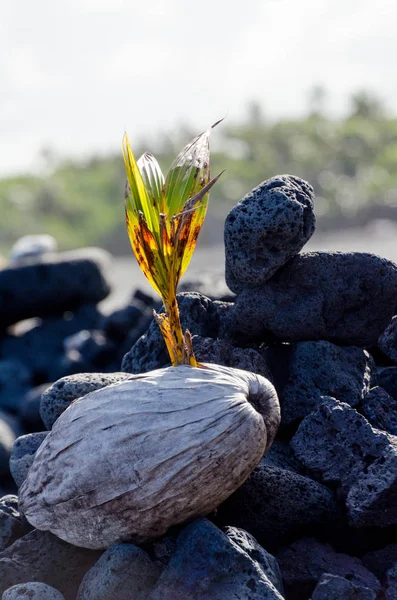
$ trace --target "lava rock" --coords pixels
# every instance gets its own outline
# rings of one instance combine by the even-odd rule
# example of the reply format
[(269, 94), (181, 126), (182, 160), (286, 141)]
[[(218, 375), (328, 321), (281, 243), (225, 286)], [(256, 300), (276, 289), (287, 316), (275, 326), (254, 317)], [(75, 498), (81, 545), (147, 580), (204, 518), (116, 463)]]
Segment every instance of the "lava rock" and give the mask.
[(102, 331), (96, 330), (83, 330), (64, 340), (65, 351), (65, 357), (66, 361), (70, 360), (75, 363), (78, 363), (79, 367), (78, 372), (87, 372), (92, 371), (105, 370), (108, 363), (112, 360), (117, 348), (115, 342), (108, 339)]
[(55, 588), (44, 583), (38, 582), (26, 582), (28, 583), (18, 584), (5, 591), (2, 597), (2, 600), (64, 600), (64, 596)]
[(249, 287), (256, 287), (263, 284), (283, 265), (292, 257), (297, 254), (314, 233), (315, 226), (314, 205), (314, 192), (311, 185), (298, 177), (287, 175), (278, 175), (262, 183), (243, 198), (231, 211), (226, 218), (224, 231), (227, 285), (236, 294)]
[(77, 600), (125, 600), (129, 598), (146, 598), (148, 593), (154, 586), (160, 574), (160, 568), (153, 563), (145, 551), (132, 544), (115, 544), (106, 550), (95, 565), (85, 575), (79, 588)]
[(245, 529), (254, 536), (260, 543), (272, 548), (276, 547), (299, 535), (319, 529), (334, 520), (336, 515), (336, 503), (333, 492), (323, 485), (297, 473), (277, 467), (267, 465), (264, 458), (242, 486), (219, 507), (217, 517), (221, 523), (233, 525)]
[(6, 327), (19, 321), (33, 317), (45, 317), (75, 310), (79, 306), (86, 303), (97, 303), (106, 297), (110, 292), (110, 288), (104, 273), (109, 261), (109, 255), (104, 251), (99, 249), (83, 250), (59, 254), (50, 257), (44, 258), (39, 262), (21, 266), (7, 268), (0, 271), (0, 327)]
[[(179, 307), (182, 329), (187, 329), (194, 335), (205, 337), (217, 338), (219, 329), (219, 311), (223, 304), (222, 302), (212, 301), (208, 298), (198, 293), (186, 293), (177, 295)], [(147, 333), (141, 337), (124, 357), (121, 367), (122, 371), (137, 374), (146, 372), (170, 365), (170, 359), (158, 324), (153, 319)], [(160, 312), (164, 311), (163, 307)]]
[(30, 390), (26, 393), (20, 405), (19, 412), (19, 416), (22, 421), (24, 428), (29, 432), (34, 432), (38, 430), (43, 430), (43, 423), (40, 414), (40, 403), (42, 394), (46, 391), (50, 384), (45, 383)]
[(39, 581), (55, 587), (65, 596), (65, 600), (75, 600), (78, 588), (84, 575), (100, 557), (99, 552), (76, 547), (66, 543), (48, 532), (35, 530), (24, 536), (0, 553), (0, 594), (10, 587), (17, 584), (35, 581)]
[(76, 399), (84, 396), (91, 392), (120, 382), (128, 379), (129, 374), (121, 373), (84, 373), (68, 376), (61, 379), (56, 382), (44, 392), (41, 398), (40, 409), (40, 415), (47, 429), (50, 430), (57, 419), (67, 408)]
[(291, 347), (291, 354), (289, 362), (288, 377), (282, 389), (276, 385), (280, 399), (282, 418), (282, 424), (287, 425), (295, 423), (308, 415), (311, 411), (321, 400), (322, 396), (332, 396), (355, 407), (369, 391), (371, 378), (371, 372), (374, 367), (373, 360), (365, 350), (355, 347), (340, 347), (326, 341), (317, 342), (300, 342)]
[(393, 317), (392, 321), (390, 323), (380, 337), (378, 343), (379, 349), (389, 358), (394, 362), (397, 363), (397, 317)]
[(30, 388), (30, 371), (17, 359), (9, 358), (11, 359), (0, 360), (0, 407), (9, 410), (16, 412), (19, 408), (25, 395)]
[(184, 528), (178, 537), (176, 550), (168, 565), (163, 571), (154, 589), (149, 596), (149, 600), (175, 600), (181, 598), (185, 600), (222, 600), (226, 598), (238, 600), (283, 600), (283, 590), (280, 573), (275, 559), (256, 543), (254, 538), (245, 532), (227, 528), (224, 533), (206, 519), (199, 519)]
[(344, 497), (350, 522), (355, 528), (368, 526), (383, 527), (397, 523), (397, 506), (395, 500), (397, 492), (397, 438), (373, 428), (365, 418), (347, 404), (339, 402), (332, 398), (326, 398), (312, 413), (303, 420), (291, 442), (291, 446), (298, 458), (314, 477), (320, 478), (323, 482), (338, 485), (342, 497)]
[(303, 466), (296, 458), (288, 442), (277, 438), (272, 444), (270, 448), (262, 459), (261, 464), (268, 467), (275, 467), (301, 474), (303, 473)]
[(205, 296), (213, 300), (217, 300), (231, 302), (234, 300), (235, 294), (231, 293), (226, 284), (223, 273), (209, 273), (201, 274), (193, 279), (185, 279), (178, 285), (178, 293), (189, 292), (195, 292)]
[(316, 252), (301, 254), (293, 258), (261, 287), (245, 289), (240, 293), (228, 315), (229, 331), (234, 338), (252, 341), (274, 337), (279, 340), (293, 342), (311, 340), (326, 340), (337, 344), (363, 346), (376, 345), (379, 337), (394, 315), (397, 295), (397, 265), (373, 254)]
[(95, 329), (102, 318), (101, 314), (95, 305), (89, 304), (82, 306), (72, 313), (68, 312), (59, 317), (50, 317), (43, 320), (21, 335), (6, 335), (0, 343), (0, 355), (3, 357), (16, 359), (24, 364), (31, 373), (35, 383), (39, 384), (51, 381), (55, 381), (59, 373), (58, 364), (64, 354), (64, 339), (84, 329)]
[(10, 264), (13, 266), (24, 264), (29, 264), (33, 260), (36, 262), (45, 255), (52, 254), (58, 250), (58, 245), (56, 239), (52, 236), (44, 234), (39, 235), (29, 235), (19, 238), (12, 247), (10, 254)]
[(10, 545), (18, 539), (29, 532), (31, 528), (25, 519), (20, 515), (18, 507), (18, 498), (13, 495), (7, 495), (0, 498), (0, 552)]
[(385, 600), (396, 600), (397, 596), (397, 562), (386, 572), (386, 583)]
[(9, 462), (13, 445), (16, 439), (16, 434), (14, 429), (10, 423), (5, 413), (0, 410), (0, 477), (9, 474)]
[(394, 563), (397, 563), (397, 542), (392, 544), (389, 544), (384, 548), (368, 552), (362, 557), (362, 561), (365, 567), (369, 569), (373, 573), (381, 580), (383, 580), (387, 571), (392, 567)]
[(397, 367), (388, 367), (384, 368), (379, 368), (377, 372), (376, 379), (376, 386), (380, 387), (386, 391), (393, 399), (397, 400)]
[(311, 597), (311, 600), (376, 600), (377, 596), (375, 591), (363, 586), (354, 584), (346, 578), (326, 573), (320, 577), (320, 579)]
[(227, 366), (244, 370), (262, 375), (272, 381), (272, 376), (264, 358), (260, 353), (251, 348), (237, 348), (225, 341), (220, 339), (206, 338), (194, 335), (192, 339), (194, 352), (197, 360), (202, 363), (203, 362)]
[(304, 538), (293, 543), (288, 547), (281, 550), (277, 557), (286, 590), (287, 600), (305, 600), (309, 598), (321, 576), (325, 573), (345, 578), (358, 587), (363, 587), (375, 591), (375, 598), (381, 589), (380, 583), (376, 577), (362, 565), (360, 560), (341, 553), (336, 553), (329, 544), (323, 544), (312, 538)]
[(31, 433), (17, 438), (13, 445), (9, 462), (11, 474), (18, 488), (22, 485), (33, 462), (35, 454), (47, 435), (48, 435), (48, 431)]
[[(131, 303), (125, 307), (116, 310), (110, 314), (105, 316), (102, 321), (101, 328), (107, 336), (116, 341), (123, 341), (130, 330), (136, 327), (143, 317), (147, 321), (149, 315), (149, 311), (143, 312), (141, 308), (135, 303)], [(153, 317), (150, 314), (150, 320)], [(149, 321), (146, 326), (148, 326), (150, 321)]]
[(360, 406), (360, 410), (374, 428), (383, 430), (393, 435), (397, 435), (397, 401), (393, 398), (383, 389), (377, 386), (371, 389), (369, 393), (362, 401)]

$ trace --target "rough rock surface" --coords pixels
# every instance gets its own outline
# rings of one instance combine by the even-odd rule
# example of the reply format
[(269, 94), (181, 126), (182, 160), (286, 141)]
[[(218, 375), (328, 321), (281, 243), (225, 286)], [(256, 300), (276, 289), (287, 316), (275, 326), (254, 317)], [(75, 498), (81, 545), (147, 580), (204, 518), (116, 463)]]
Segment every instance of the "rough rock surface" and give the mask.
[(386, 572), (386, 587), (385, 600), (396, 600), (397, 596), (397, 562)]
[(311, 531), (317, 531), (331, 521), (336, 516), (336, 504), (333, 492), (324, 486), (306, 477), (285, 469), (267, 465), (265, 457), (246, 481), (218, 510), (218, 517), (221, 523), (233, 525), (247, 530), (258, 539), (259, 543), (271, 548), (287, 541), (294, 536)]
[(176, 550), (169, 563), (162, 573), (153, 591), (149, 596), (149, 600), (175, 600), (180, 598), (186, 600), (223, 600), (227, 598), (231, 600), (283, 600), (283, 590), (279, 568), (275, 558), (258, 545), (254, 538), (245, 532), (234, 528), (227, 528), (224, 533), (206, 519), (198, 519), (182, 530), (178, 537)]
[(353, 347), (341, 347), (326, 341), (318, 341), (316, 342), (299, 342), (292, 346), (290, 351), (288, 376), (282, 389), (276, 384), (282, 409), (282, 423), (288, 425), (297, 421), (308, 415), (311, 411), (321, 400), (321, 396), (332, 396), (353, 406), (357, 405), (369, 391), (373, 361), (369, 354), (361, 348)]
[(392, 544), (389, 544), (384, 548), (368, 552), (362, 557), (362, 561), (365, 566), (380, 579), (383, 580), (386, 573), (397, 561), (397, 542)]
[(63, 594), (66, 600), (75, 600), (78, 588), (84, 575), (100, 556), (99, 552), (80, 548), (70, 545), (47, 532), (35, 530), (19, 539), (0, 553), (0, 594), (15, 584), (36, 581), (43, 582), (56, 588)]
[(29, 532), (31, 528), (24, 518), (20, 515), (18, 508), (18, 498), (13, 495), (6, 495), (0, 499), (0, 552), (10, 545), (15, 541)]
[(379, 337), (395, 313), (397, 292), (397, 266), (388, 260), (366, 253), (342, 253), (314, 252), (300, 254), (292, 259), (261, 287), (243, 290), (237, 298), (228, 316), (230, 333), (236, 338), (251, 340), (263, 340), (272, 336), (283, 341), (327, 340), (337, 344), (364, 346), (376, 345)]
[(393, 435), (397, 435), (397, 401), (393, 398), (382, 388), (377, 386), (371, 389), (367, 396), (362, 401), (359, 409), (371, 424), (375, 428), (383, 430)]
[(29, 583), (18, 584), (8, 589), (2, 596), (2, 600), (64, 600), (64, 596), (55, 588), (44, 583), (38, 582), (27, 582)]
[(221, 339), (205, 338), (198, 336), (193, 336), (192, 341), (195, 354), (198, 361), (202, 363), (209, 363), (222, 365), (240, 369), (259, 374), (272, 381), (272, 376), (269, 368), (265, 360), (261, 354), (252, 348), (238, 348)]
[(53, 425), (58, 418), (74, 400), (101, 388), (118, 383), (127, 379), (130, 374), (121, 373), (82, 373), (61, 378), (46, 390), (42, 395), (40, 405), (40, 411), (41, 417), (47, 429), (51, 429)]
[(243, 198), (231, 211), (226, 218), (224, 231), (226, 266), (226, 283), (233, 292), (238, 293), (247, 287), (261, 286), (289, 259), (298, 253), (314, 232), (315, 227), (314, 204), (314, 192), (311, 185), (298, 177), (287, 175), (278, 175), (262, 183)]
[[(219, 329), (219, 312), (225, 303), (212, 300), (198, 293), (188, 292), (177, 295), (183, 331), (187, 329), (194, 335), (205, 337), (217, 338)], [(123, 372), (139, 374), (169, 365), (170, 361), (162, 335), (156, 322), (152, 320), (148, 330), (136, 343), (124, 357), (121, 368)]]
[(106, 297), (110, 290), (103, 271), (109, 261), (109, 256), (105, 251), (97, 249), (84, 250), (58, 254), (37, 263), (16, 267), (7, 268), (0, 271), (0, 327), (6, 327), (21, 320), (33, 317), (45, 317), (67, 311), (72, 311), (79, 306), (86, 303), (97, 303)]
[(397, 367), (388, 367), (384, 368), (379, 368), (376, 377), (376, 384), (383, 389), (393, 398), (397, 401)]
[(295, 473), (302, 474), (304, 469), (302, 465), (295, 456), (288, 442), (278, 439), (277, 438), (261, 461), (261, 465), (275, 467), (291, 471)]
[(380, 350), (389, 358), (394, 362), (397, 363), (397, 317), (395, 316), (380, 337), (378, 343)]
[(350, 522), (356, 527), (372, 526), (383, 527), (397, 523), (397, 505), (395, 501), (397, 493), (397, 438), (373, 428), (365, 418), (347, 404), (339, 402), (332, 398), (326, 398), (312, 413), (303, 420), (290, 443), (297, 457), (312, 474), (326, 483), (336, 484), (345, 500)]
[(50, 385), (46, 383), (29, 390), (24, 396), (19, 408), (19, 416), (22, 422), (24, 429), (29, 432), (33, 432), (43, 430), (44, 426), (40, 414), (40, 404), (42, 395)]
[(154, 564), (146, 552), (132, 544), (115, 544), (106, 550), (95, 565), (85, 575), (79, 588), (77, 600), (124, 600), (128, 598), (143, 599), (154, 586), (160, 574), (160, 568)]
[(21, 486), (27, 475), (29, 469), (33, 462), (35, 454), (38, 449), (48, 434), (48, 431), (28, 434), (17, 438), (12, 448), (10, 459), (10, 468), (11, 474), (18, 488)]
[(377, 596), (376, 592), (373, 590), (363, 586), (354, 584), (346, 578), (326, 573), (320, 577), (320, 579), (311, 597), (311, 600), (376, 600)]
[(343, 577), (359, 587), (369, 588), (375, 592), (375, 597), (380, 592), (381, 586), (377, 578), (367, 569), (363, 566), (360, 560), (341, 553), (337, 553), (329, 544), (323, 544), (312, 538), (304, 538), (295, 542), (288, 547), (281, 550), (277, 557), (284, 583), (288, 600), (301, 600), (309, 598), (321, 576), (326, 573)]

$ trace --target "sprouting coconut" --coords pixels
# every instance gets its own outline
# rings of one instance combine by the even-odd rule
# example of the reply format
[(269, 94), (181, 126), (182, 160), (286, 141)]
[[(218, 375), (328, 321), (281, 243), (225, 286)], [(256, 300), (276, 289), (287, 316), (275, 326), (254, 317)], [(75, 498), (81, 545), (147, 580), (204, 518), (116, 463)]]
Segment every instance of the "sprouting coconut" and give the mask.
[(156, 159), (147, 153), (136, 163), (126, 135), (122, 142), (127, 174), (126, 195), (126, 219), (131, 245), (142, 270), (163, 301), (164, 313), (155, 316), (164, 337), (173, 366), (140, 375), (134, 375), (124, 382), (95, 391), (76, 401), (61, 415), (39, 449), (20, 492), (20, 506), (29, 522), (38, 529), (50, 531), (70, 543), (87, 548), (103, 548), (120, 541), (144, 542), (164, 534), (169, 527), (211, 512), (242, 484), (258, 463), (274, 439), (280, 420), (279, 404), (274, 387), (262, 376), (218, 365), (198, 364), (193, 353), (190, 332), (182, 332), (176, 296), (177, 285), (189, 263), (206, 213), (209, 191), (219, 177), (210, 180), (209, 134), (209, 129), (188, 144), (175, 161), (165, 180)]

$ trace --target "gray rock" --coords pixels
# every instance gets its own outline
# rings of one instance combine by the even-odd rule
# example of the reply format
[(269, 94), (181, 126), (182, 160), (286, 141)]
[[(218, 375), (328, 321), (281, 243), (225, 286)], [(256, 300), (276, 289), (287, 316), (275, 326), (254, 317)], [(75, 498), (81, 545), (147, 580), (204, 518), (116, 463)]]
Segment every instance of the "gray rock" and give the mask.
[(397, 317), (395, 316), (380, 337), (378, 343), (380, 350), (389, 358), (396, 363), (397, 361)]
[(26, 582), (28, 583), (18, 584), (5, 591), (2, 597), (2, 600), (64, 600), (64, 596), (55, 588), (44, 583), (36, 582)]
[(15, 441), (16, 437), (15, 429), (11, 425), (5, 414), (0, 410), (0, 477), (9, 474), (9, 462), (13, 445)]
[(277, 556), (285, 587), (288, 600), (300, 600), (309, 598), (317, 583), (324, 573), (340, 576), (348, 580), (357, 586), (367, 588), (375, 592), (375, 598), (381, 589), (380, 583), (376, 577), (364, 567), (359, 559), (351, 557), (345, 554), (335, 552), (329, 544), (323, 544), (312, 538), (304, 538), (293, 543), (288, 547), (282, 550)]
[(274, 557), (269, 554), (247, 533), (230, 528), (224, 533), (206, 519), (199, 519), (184, 528), (178, 537), (176, 550), (169, 563), (162, 573), (153, 591), (148, 598), (152, 600), (225, 600), (283, 600), (283, 589), (279, 570)]
[(9, 462), (11, 474), (18, 488), (22, 485), (33, 462), (35, 454), (47, 435), (49, 435), (47, 431), (43, 432), (38, 432), (25, 435), (16, 439), (13, 445)]
[(77, 251), (53, 255), (49, 257), (45, 256), (39, 262), (21, 266), (7, 268), (0, 271), (0, 327), (6, 327), (21, 320), (34, 317), (45, 317), (62, 313), (66, 311), (72, 311), (82, 304), (99, 302), (109, 294), (110, 288), (105, 278), (105, 270), (109, 262), (109, 256), (105, 251), (98, 249), (83, 249)]
[[(187, 329), (194, 335), (205, 337), (217, 338), (219, 329), (219, 312), (225, 303), (210, 300), (210, 299), (198, 293), (189, 292), (177, 295), (179, 306), (182, 329)], [(136, 374), (146, 372), (169, 365), (170, 361), (162, 335), (156, 322), (152, 320), (147, 333), (141, 337), (124, 357), (121, 367), (122, 371)]]
[(323, 485), (297, 473), (278, 467), (266, 465), (266, 456), (243, 485), (219, 507), (217, 515), (221, 523), (225, 523), (246, 529), (263, 545), (279, 545), (288, 541), (294, 536), (303, 534), (309, 530), (313, 530), (330, 523), (336, 516), (336, 503), (333, 492)]
[(237, 298), (228, 315), (229, 331), (237, 339), (242, 338), (250, 341), (263, 340), (271, 336), (283, 341), (327, 340), (337, 344), (364, 346), (376, 345), (379, 337), (394, 315), (397, 295), (397, 267), (394, 263), (371, 254), (317, 252), (300, 254), (292, 259), (261, 287), (243, 290)]
[(160, 574), (160, 568), (154, 564), (146, 552), (132, 544), (115, 544), (106, 550), (95, 565), (85, 575), (78, 591), (77, 600), (124, 600), (131, 598), (138, 600), (145, 599), (150, 591), (154, 586)]
[(374, 590), (353, 583), (346, 578), (326, 573), (320, 577), (320, 579), (312, 595), (311, 600), (376, 600), (377, 596)]
[(355, 407), (368, 392), (370, 387), (371, 372), (374, 367), (373, 361), (369, 354), (361, 348), (353, 347), (340, 347), (326, 341), (317, 342), (300, 342), (290, 347), (289, 365), (286, 380), (283, 386), (275, 385), (279, 394), (282, 414), (282, 424), (289, 425), (298, 421), (309, 414), (314, 407), (320, 402), (322, 396), (332, 396)]
[(360, 410), (374, 428), (383, 430), (393, 435), (397, 435), (397, 401), (393, 398), (382, 388), (377, 386), (371, 389), (369, 393), (362, 401), (360, 406)]
[(373, 573), (381, 580), (383, 580), (387, 571), (392, 567), (394, 563), (397, 563), (397, 542), (392, 544), (389, 544), (384, 548), (368, 552), (362, 557), (362, 561), (365, 567), (369, 569)]
[(100, 552), (80, 548), (70, 545), (47, 532), (35, 530), (24, 536), (0, 553), (0, 594), (13, 585), (35, 581), (39, 581), (55, 587), (63, 594), (66, 600), (75, 600), (78, 588), (84, 575), (99, 558)]
[(82, 373), (61, 378), (46, 390), (42, 395), (40, 405), (40, 415), (47, 429), (51, 429), (53, 425), (58, 418), (74, 400), (84, 396), (93, 391), (121, 382), (128, 378), (129, 374), (121, 373)]
[(386, 572), (386, 580), (385, 600), (396, 600), (397, 596), (397, 562)]
[(391, 397), (397, 400), (397, 367), (387, 367), (385, 368), (378, 368), (376, 379), (376, 385), (380, 387), (386, 391)]
[(32, 431), (42, 430), (44, 428), (40, 413), (40, 408), (41, 396), (51, 384), (46, 383), (29, 390), (24, 396), (19, 408), (19, 416), (25, 427)]
[(263, 284), (289, 259), (298, 253), (314, 232), (315, 227), (314, 204), (314, 192), (311, 185), (298, 177), (287, 175), (278, 175), (262, 183), (243, 198), (231, 211), (226, 218), (224, 231), (226, 266), (226, 282), (230, 289), (237, 293), (248, 287), (255, 287)]
[(18, 498), (13, 495), (7, 495), (0, 498), (0, 552), (10, 545), (15, 541), (30, 531), (31, 527), (29, 525), (19, 512), (18, 507)]
[(222, 339), (205, 338), (198, 336), (193, 336), (192, 341), (196, 358), (199, 362), (203, 362), (227, 366), (244, 370), (262, 375), (272, 381), (272, 376), (269, 368), (265, 360), (261, 354), (252, 348), (239, 348), (234, 346)]
[(271, 446), (261, 461), (262, 466), (275, 467), (296, 473), (301, 474), (303, 473), (303, 466), (296, 458), (288, 442), (282, 440), (276, 439)]
[(310, 415), (303, 420), (290, 443), (297, 457), (311, 473), (315, 477), (326, 483), (337, 484), (345, 501), (350, 523), (356, 527), (374, 526), (383, 527), (397, 523), (397, 506), (395, 500), (397, 492), (397, 438), (373, 428), (365, 418), (347, 404), (339, 402), (332, 398), (326, 398)]
[(0, 360), (0, 407), (16, 412), (23, 401), (23, 398), (30, 388), (30, 372), (18, 359), (10, 358), (11, 359)]

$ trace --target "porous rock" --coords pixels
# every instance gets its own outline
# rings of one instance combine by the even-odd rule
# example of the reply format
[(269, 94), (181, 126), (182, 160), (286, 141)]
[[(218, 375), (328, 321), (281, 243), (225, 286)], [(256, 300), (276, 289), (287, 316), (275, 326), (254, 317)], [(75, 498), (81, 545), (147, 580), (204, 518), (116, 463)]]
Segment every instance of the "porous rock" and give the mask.
[(56, 588), (63, 594), (66, 600), (75, 600), (78, 588), (85, 573), (98, 560), (100, 553), (96, 551), (92, 551), (75, 547), (59, 539), (55, 536), (47, 532), (34, 530), (16, 541), (10, 546), (0, 553), (0, 594), (13, 585), (35, 581), (43, 582)]
[(355, 528), (368, 526), (383, 527), (397, 523), (397, 506), (395, 500), (397, 492), (397, 438), (384, 432), (373, 428), (365, 418), (347, 404), (339, 402), (332, 398), (326, 398), (301, 423), (296, 434), (291, 441), (291, 445), (296, 455), (313, 476), (319, 478), (324, 482), (337, 485), (344, 498), (350, 522)]
[(321, 577), (311, 597), (311, 600), (376, 600), (377, 596), (375, 591), (365, 586), (357, 585), (345, 578), (327, 573), (324, 573)]
[(359, 559), (337, 552), (328, 544), (323, 544), (312, 538), (302, 538), (283, 549), (278, 553), (277, 558), (282, 574), (288, 600), (301, 600), (309, 598), (321, 576), (325, 573), (339, 576), (348, 580), (358, 587), (367, 588), (375, 592), (375, 598), (381, 589), (380, 581), (368, 570), (364, 567)]
[(381, 580), (383, 580), (387, 571), (392, 567), (394, 563), (397, 563), (397, 543), (392, 543), (382, 548), (368, 552), (362, 557), (362, 561), (365, 566)]
[(397, 317), (395, 316), (386, 328), (380, 337), (378, 343), (380, 350), (389, 358), (394, 362), (397, 363)]
[(205, 338), (198, 336), (193, 336), (192, 341), (196, 358), (201, 364), (203, 362), (222, 365), (244, 370), (262, 375), (272, 381), (272, 376), (269, 368), (265, 360), (261, 354), (254, 349), (250, 348), (240, 348), (236, 347), (222, 339)]
[(76, 309), (73, 313), (67, 312), (61, 316), (45, 318), (28, 330), (19, 335), (6, 335), (0, 343), (0, 353), (2, 357), (20, 361), (28, 369), (36, 383), (43, 383), (55, 380), (58, 376), (63, 376), (64, 372), (59, 375), (59, 364), (64, 354), (64, 339), (83, 329), (95, 329), (102, 317), (97, 307), (92, 304), (86, 304)]
[(308, 342), (299, 342), (290, 347), (289, 365), (285, 382), (281, 387), (275, 383), (279, 394), (282, 411), (282, 424), (288, 425), (296, 422), (309, 414), (316, 404), (321, 401), (322, 396), (332, 396), (355, 407), (369, 391), (372, 370), (374, 366), (373, 360), (367, 352), (361, 348), (355, 347), (341, 347), (326, 341)]
[(393, 398), (397, 401), (397, 367), (387, 367), (383, 368), (378, 368), (376, 376), (376, 384), (383, 389)]
[(21, 320), (36, 317), (45, 317), (73, 310), (84, 303), (97, 303), (106, 297), (110, 291), (109, 285), (105, 278), (105, 273), (109, 260), (109, 256), (105, 251), (98, 249), (84, 249), (71, 252), (57, 254), (50, 257), (44, 257), (40, 262), (16, 267), (10, 267), (0, 271), (0, 327), (6, 327)]
[(163, 571), (153, 591), (149, 596), (149, 600), (173, 600), (180, 598), (187, 600), (222, 600), (226, 598), (236, 600), (284, 600), (283, 587), (277, 561), (258, 544), (254, 538), (244, 531), (229, 527), (223, 532), (206, 519), (198, 519), (183, 529), (178, 537), (176, 550), (168, 565)]
[(238, 293), (248, 287), (255, 287), (263, 284), (289, 259), (298, 253), (314, 232), (315, 227), (314, 204), (314, 192), (311, 185), (298, 177), (287, 175), (278, 175), (262, 183), (243, 198), (231, 211), (226, 218), (224, 231), (226, 266), (226, 283), (233, 292)]
[(333, 492), (323, 485), (293, 471), (274, 466), (267, 465), (265, 456), (258, 466), (245, 482), (218, 510), (218, 517), (221, 523), (233, 525), (245, 529), (257, 538), (259, 542), (269, 547), (274, 548), (296, 536), (309, 531), (316, 531), (336, 517), (336, 503)]
[(44, 428), (40, 413), (41, 396), (46, 391), (49, 386), (48, 382), (29, 390), (24, 396), (19, 408), (19, 416), (22, 421), (24, 429), (30, 432), (41, 430)]
[(397, 597), (397, 562), (386, 572), (385, 593), (385, 600), (395, 600)]
[(281, 439), (276, 439), (266, 454), (262, 459), (260, 464), (287, 470), (297, 473), (302, 474), (304, 469), (301, 463), (297, 459), (288, 442)]
[(228, 315), (229, 331), (234, 337), (249, 340), (265, 340), (271, 336), (283, 341), (327, 340), (336, 344), (363, 346), (376, 345), (379, 337), (395, 313), (397, 290), (397, 266), (390, 261), (371, 254), (364, 253), (312, 252), (295, 256), (261, 287), (245, 289), (239, 294)]
[(115, 544), (106, 550), (95, 565), (85, 575), (78, 591), (77, 600), (126, 600), (127, 598), (140, 599), (146, 598), (148, 593), (154, 586), (160, 574), (160, 568), (154, 564), (146, 552), (132, 544)]
[(383, 388), (377, 386), (372, 388), (366, 397), (362, 401), (360, 405), (360, 410), (374, 428), (383, 430), (393, 435), (397, 435), (397, 401), (388, 394)]
[(18, 584), (5, 591), (2, 597), (2, 600), (64, 600), (64, 596), (55, 588), (44, 583), (38, 582), (26, 582), (28, 583)]
[(10, 458), (10, 468), (11, 474), (17, 486), (20, 487), (26, 478), (28, 471), (32, 464), (36, 453), (38, 449), (46, 437), (48, 433), (47, 431), (43, 432), (38, 432), (27, 434), (16, 439), (13, 445)]
[(61, 378), (48, 388), (42, 395), (40, 405), (40, 415), (47, 429), (51, 429), (53, 425), (58, 418), (74, 400), (84, 396), (93, 391), (118, 383), (127, 379), (130, 374), (121, 373), (81, 373)]
[(205, 364), (203, 369), (183, 365), (129, 377), (126, 381), (93, 392), (73, 403), (59, 418), (38, 451), (19, 494), (21, 508), (29, 522), (40, 529), (46, 529), (74, 544), (92, 548), (100, 548), (128, 540), (138, 544), (162, 535), (172, 526), (211, 512), (239, 487), (255, 467), (275, 437), (280, 417), (277, 395), (272, 385), (259, 375), (218, 365)]
[[(186, 328), (194, 335), (198, 335), (202, 337), (218, 338), (219, 322), (219, 311), (224, 303), (211, 300), (198, 293), (188, 292), (177, 295), (182, 328), (185, 332)], [(121, 367), (122, 371), (136, 374), (146, 372), (169, 365), (170, 361), (163, 337), (157, 323), (153, 319), (147, 332), (139, 339), (124, 357)], [(160, 313), (165, 309), (161, 308)]]
[(18, 498), (13, 495), (7, 495), (0, 498), (0, 552), (10, 545), (15, 541), (30, 531), (30, 526), (21, 515), (18, 508)]
[(209, 273), (203, 273), (193, 278), (184, 279), (178, 286), (178, 293), (187, 292), (197, 292), (213, 300), (218, 300), (228, 302), (232, 302), (235, 296), (228, 288), (224, 279), (224, 274), (221, 272), (213, 273), (207, 272)]

